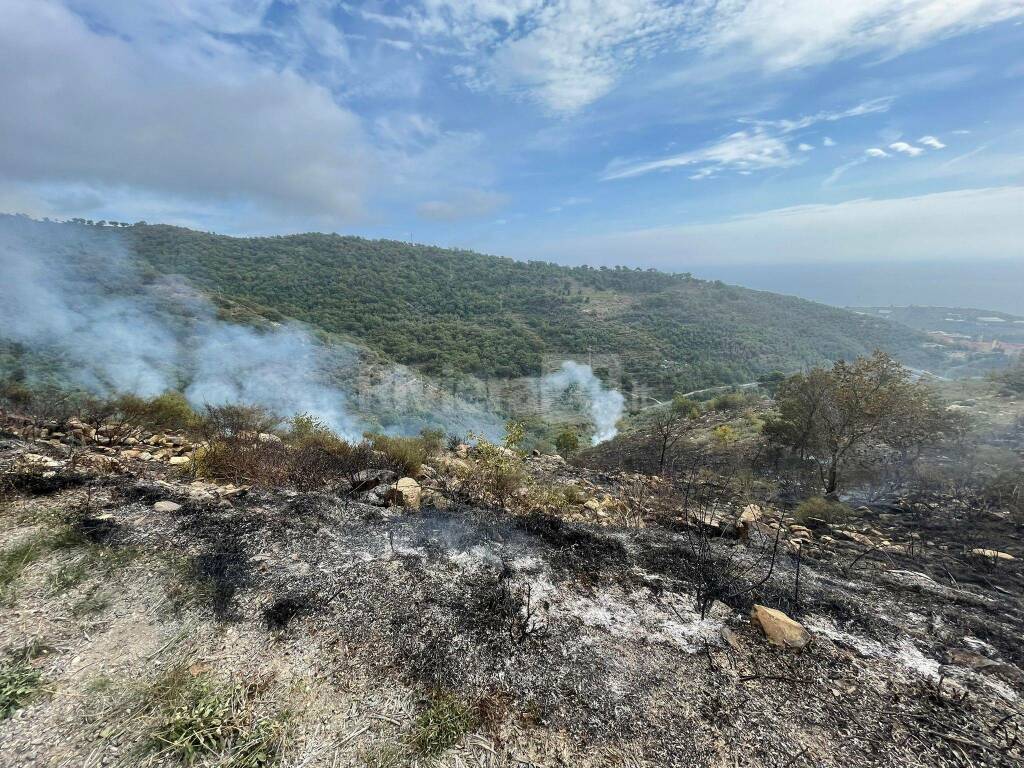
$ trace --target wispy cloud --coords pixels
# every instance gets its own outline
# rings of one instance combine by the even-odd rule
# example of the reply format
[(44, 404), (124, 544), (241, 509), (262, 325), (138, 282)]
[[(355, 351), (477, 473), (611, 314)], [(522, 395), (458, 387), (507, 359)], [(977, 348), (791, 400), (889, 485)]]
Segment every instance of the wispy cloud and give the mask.
[(894, 97), (882, 97), (858, 104), (848, 109), (835, 111), (824, 111), (794, 119), (764, 120), (747, 118), (740, 121), (763, 127), (776, 129), (783, 133), (790, 133), (808, 128), (817, 124), (836, 122), (849, 118), (885, 112), (889, 111), (894, 101)]
[[(802, 161), (794, 156), (789, 142), (795, 139), (791, 135), (820, 123), (833, 123), (841, 120), (888, 111), (894, 100), (890, 98), (880, 98), (844, 110), (824, 111), (794, 119), (778, 119), (772, 120), (743, 118), (739, 122), (753, 127), (729, 135), (706, 147), (654, 160), (628, 162), (619, 160), (610, 164), (601, 178), (605, 181), (640, 176), (648, 173), (682, 167), (695, 167), (699, 169), (689, 177), (696, 180), (712, 177), (723, 171), (733, 171), (745, 175), (760, 171), (797, 165)], [(811, 144), (801, 141), (793, 147), (797, 152), (806, 153), (815, 149)]]
[(553, 112), (572, 115), (609, 93), (640, 62), (661, 54), (695, 53), (701, 64), (694, 64), (695, 71), (723, 76), (756, 69), (774, 72), (817, 65), (869, 52), (888, 57), (950, 37), (1024, 15), (1020, 0), (874, 0), (830, 4), (825, 14), (816, 0), (697, 0), (687, 4), (661, 0), (524, 0), (423, 0), (403, 5), (401, 13), (385, 15), (354, 8), (356, 15), (393, 29), (408, 29), (420, 42), (455, 46), (478, 63), (461, 71), (473, 87), (525, 95)]
[(922, 137), (918, 141), (919, 143), (936, 150), (945, 149), (947, 145), (934, 136), (927, 135)]
[(602, 177), (604, 181), (628, 178), (681, 167), (697, 167), (699, 171), (690, 178), (706, 178), (726, 170), (745, 172), (787, 167), (797, 163), (785, 141), (761, 128), (736, 132), (704, 148), (651, 161), (631, 163), (620, 162), (611, 164)]

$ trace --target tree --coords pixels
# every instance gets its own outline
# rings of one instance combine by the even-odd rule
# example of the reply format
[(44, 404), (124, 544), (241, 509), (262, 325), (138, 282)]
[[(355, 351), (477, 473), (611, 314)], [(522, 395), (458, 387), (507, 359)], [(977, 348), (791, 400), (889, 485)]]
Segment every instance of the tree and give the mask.
[(659, 453), (658, 466), (658, 474), (663, 474), (669, 453), (691, 428), (695, 420), (700, 414), (699, 406), (693, 401), (681, 396), (677, 395), (668, 408), (657, 412), (651, 421), (654, 436)]
[(912, 380), (910, 372), (894, 359), (880, 351), (849, 363), (840, 360), (829, 370), (819, 368), (789, 378), (780, 386), (776, 398), (779, 415), (766, 422), (765, 433), (769, 438), (814, 461), (818, 468), (824, 490), (828, 494), (836, 494), (843, 470), (853, 459), (873, 450), (885, 450), (907, 458), (941, 437), (949, 423), (945, 412), (927, 385)]

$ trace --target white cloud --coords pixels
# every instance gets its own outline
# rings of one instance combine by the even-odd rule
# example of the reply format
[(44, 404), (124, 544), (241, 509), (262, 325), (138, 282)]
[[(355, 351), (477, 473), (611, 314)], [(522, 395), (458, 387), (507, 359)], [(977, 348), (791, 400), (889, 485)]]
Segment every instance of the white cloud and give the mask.
[(609, 165), (601, 180), (612, 180), (633, 177), (657, 171), (690, 166), (699, 166), (699, 170), (691, 178), (705, 178), (719, 171), (731, 170), (741, 172), (787, 167), (796, 164), (787, 144), (779, 137), (771, 135), (761, 128), (736, 132), (704, 148), (652, 161), (628, 163), (622, 161)]
[(814, 147), (812, 145), (805, 143), (800, 143), (797, 147), (799, 151), (806, 152), (813, 151)]
[(890, 143), (889, 148), (895, 151), (912, 157), (916, 157), (925, 151), (921, 148), (902, 141)]
[(865, 153), (868, 157), (877, 158), (882, 158), (889, 157), (889, 154), (880, 148), (870, 148), (865, 151)]
[(828, 147), (834, 147), (837, 143), (833, 139), (829, 137), (825, 137), (822, 142), (823, 146)]
[(936, 260), (974, 258), (1020, 258), (1020, 243), (1024, 241), (1024, 186), (971, 189), (895, 199), (862, 199), (831, 205), (809, 205), (776, 210), (709, 223), (646, 229), (554, 242), (546, 250), (561, 257), (599, 264), (628, 264), (682, 270), (692, 263), (799, 263)]
[[(51, 0), (6, 0), (0, 35), (0, 90), (4, 95), (4, 108), (0, 112), (0, 171), (8, 183), (87, 183), (98, 189), (135, 188), (207, 202), (254, 201), (274, 209), (349, 221), (363, 217), (365, 201), (374, 184), (374, 155), (357, 116), (337, 104), (327, 90), (292, 73), (262, 66), (237, 49), (196, 43), (137, 44), (117, 36), (95, 32), (82, 19)], [(233, 29), (244, 22), (236, 14), (218, 13), (197, 2), (195, 11)], [(176, 4), (182, 13), (194, 6)]]
[(884, 56), (892, 56), (940, 40), (1024, 15), (1024, 6), (1017, 0), (863, 0), (829, 3), (825, 11), (819, 0), (738, 0), (716, 5), (700, 44), (712, 53), (744, 57), (756, 65), (777, 71), (814, 65), (865, 53), (879, 53)]
[(918, 141), (919, 143), (936, 150), (942, 149), (947, 146), (936, 137), (929, 135), (921, 137)]
[[(753, 69), (777, 71), (810, 66), (865, 53), (893, 56), (950, 37), (1024, 15), (1020, 0), (864, 0), (830, 3), (825, 13), (819, 0), (696, 0), (683, 4), (660, 0), (423, 0), (405, 7), (404, 19), (421, 40), (442, 40), (480, 61), (469, 81), (474, 87), (524, 94), (556, 113), (575, 113), (610, 92), (639, 61), (660, 54), (686, 50), (698, 52), (704, 62), (693, 69), (710, 77)], [(405, 24), (395, 17), (383, 17), (380, 22), (396, 28)]]

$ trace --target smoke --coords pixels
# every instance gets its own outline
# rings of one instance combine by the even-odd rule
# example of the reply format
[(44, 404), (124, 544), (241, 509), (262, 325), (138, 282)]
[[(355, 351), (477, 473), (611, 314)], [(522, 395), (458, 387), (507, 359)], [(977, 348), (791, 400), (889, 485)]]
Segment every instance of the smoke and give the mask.
[(597, 444), (613, 438), (617, 433), (617, 423), (623, 414), (625, 399), (621, 393), (613, 389), (606, 389), (601, 382), (594, 374), (590, 366), (568, 360), (563, 362), (558, 370), (543, 377), (542, 387), (546, 393), (557, 393), (564, 392), (574, 386), (578, 387), (587, 398), (589, 413), (595, 425), (595, 433), (592, 438), (592, 444)]
[(232, 403), (257, 404), (286, 417), (303, 412), (315, 415), (343, 437), (357, 441), (365, 430), (383, 428), (391, 432), (415, 432), (425, 426), (447, 427), (444, 418), (458, 414), (454, 427), (492, 435), (500, 434), (502, 421), (485, 409), (439, 391), (425, 399), (428, 386), (403, 367), (367, 370), (355, 345), (321, 343), (298, 322), (262, 328), (222, 321), (209, 301), (181, 278), (143, 279), (140, 269), (116, 232), (101, 228), (41, 223), (18, 217), (0, 217), (0, 338), (18, 343), (57, 362), (58, 372), (68, 382), (100, 395), (134, 393), (148, 398), (171, 389), (181, 390), (194, 407)]

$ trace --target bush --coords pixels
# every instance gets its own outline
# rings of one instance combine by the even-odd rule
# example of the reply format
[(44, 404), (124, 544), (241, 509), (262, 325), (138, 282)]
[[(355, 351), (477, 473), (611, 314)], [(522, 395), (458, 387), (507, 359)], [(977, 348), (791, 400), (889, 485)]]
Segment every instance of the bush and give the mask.
[(559, 453), (564, 456), (568, 456), (578, 452), (580, 443), (579, 437), (575, 430), (567, 429), (559, 434), (555, 440), (555, 446)]
[(503, 446), (497, 446), (480, 437), (476, 445), (474, 459), (466, 479), (467, 489), (478, 496), (492, 500), (500, 506), (505, 506), (517, 491), (527, 483), (528, 478), (524, 469), (522, 456)]
[(186, 431), (194, 429), (198, 425), (199, 417), (182, 394), (174, 391), (169, 391), (147, 400), (134, 395), (124, 395), (113, 401), (114, 408), (122, 419), (154, 431), (161, 430)]
[(423, 428), (420, 433), (420, 438), (423, 442), (424, 448), (428, 456), (440, 453), (446, 442), (446, 434), (443, 429)]
[(384, 463), (387, 467), (403, 475), (415, 477), (422, 465), (428, 459), (428, 449), (426, 441), (421, 437), (401, 437), (376, 434), (367, 435), (374, 450), (384, 455)]
[(845, 522), (851, 514), (850, 508), (840, 502), (828, 500), (822, 497), (812, 497), (802, 502), (796, 509), (793, 516), (797, 523), (805, 525), (812, 520), (821, 520), (831, 524), (837, 524)]
[(748, 397), (738, 392), (732, 392), (718, 396), (711, 401), (709, 406), (711, 410), (719, 412), (731, 412), (740, 410), (746, 407), (749, 403)]

